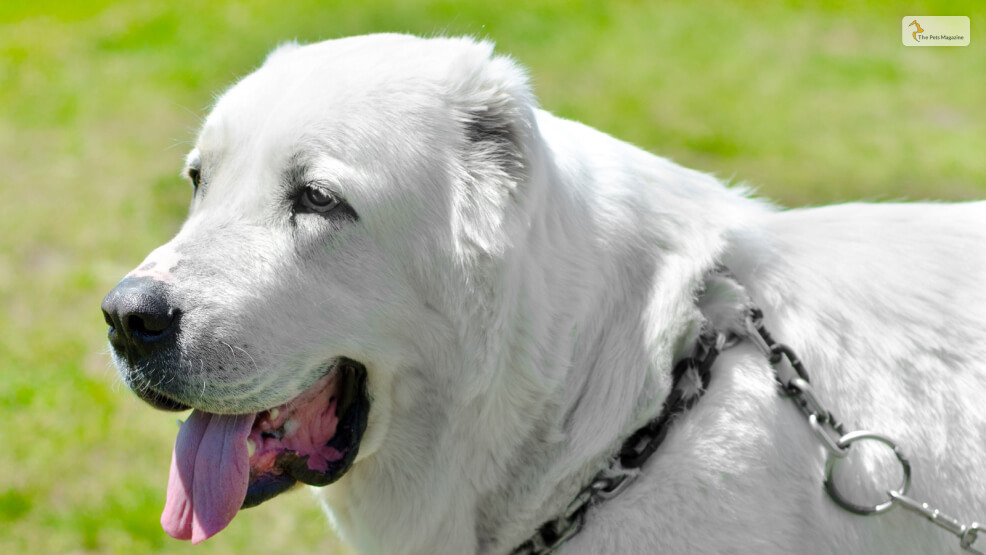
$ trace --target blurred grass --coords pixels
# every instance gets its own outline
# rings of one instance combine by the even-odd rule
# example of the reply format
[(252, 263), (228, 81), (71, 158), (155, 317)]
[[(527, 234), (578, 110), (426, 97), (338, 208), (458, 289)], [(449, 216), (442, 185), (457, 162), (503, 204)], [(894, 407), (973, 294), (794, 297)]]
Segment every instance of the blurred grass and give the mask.
[[(538, 2), (509, 0), (487, 5), (400, 0), (367, 3), (314, 1), (196, 2), (7, 2), (0, 7), (0, 422), (0, 553), (133, 552), (188, 552), (189, 545), (167, 539), (158, 526), (175, 427), (174, 416), (149, 410), (119, 385), (107, 357), (99, 300), (122, 275), (177, 230), (187, 207), (189, 189), (176, 175), (199, 120), (216, 93), (256, 66), (274, 45), (291, 38), (308, 41), (374, 31), (469, 34), (491, 38), (528, 67), (544, 108), (602, 129), (686, 165), (759, 186), (760, 193), (792, 206), (862, 199), (966, 199), (986, 196), (986, 130), (984, 22), (976, 2), (839, 2), (808, 6), (800, 2)], [(228, 530), (196, 549), (198, 553), (331, 552), (338, 547), (313, 502), (301, 492), (241, 513)], [(916, 13), (972, 16), (973, 45), (963, 48), (904, 48), (900, 42), (900, 17)]]

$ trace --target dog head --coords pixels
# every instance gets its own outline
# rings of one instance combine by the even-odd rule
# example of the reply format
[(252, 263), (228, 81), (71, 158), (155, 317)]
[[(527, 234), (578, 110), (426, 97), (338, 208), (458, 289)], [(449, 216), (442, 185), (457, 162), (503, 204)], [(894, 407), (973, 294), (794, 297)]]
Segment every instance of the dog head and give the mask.
[(172, 536), (201, 542), (226, 526), (240, 508), (257, 504), (300, 482), (322, 486), (339, 479), (351, 466), (378, 453), (408, 458), (449, 423), (443, 405), (483, 387), (480, 359), (498, 347), (471, 339), (496, 332), (486, 313), (505, 283), (496, 275), (516, 238), (503, 231), (525, 229), (504, 220), (524, 218), (522, 183), (532, 171), (533, 104), (522, 72), (506, 59), (491, 56), (491, 45), (459, 39), (421, 39), (393, 34), (277, 48), (262, 66), (223, 94), (204, 123), (184, 172), (194, 189), (188, 218), (175, 238), (153, 252), (102, 301), (114, 360), (128, 386), (152, 406), (168, 410), (193, 409), (176, 442), (163, 525)]

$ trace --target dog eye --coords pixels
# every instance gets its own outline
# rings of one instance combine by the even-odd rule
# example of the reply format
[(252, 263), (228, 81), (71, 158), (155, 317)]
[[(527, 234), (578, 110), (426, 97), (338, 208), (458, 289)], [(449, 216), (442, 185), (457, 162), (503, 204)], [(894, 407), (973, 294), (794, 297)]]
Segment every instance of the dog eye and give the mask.
[(299, 200), (301, 211), (312, 212), (322, 214), (330, 212), (341, 204), (339, 198), (332, 193), (324, 189), (309, 186), (305, 188)]
[(194, 167), (190, 167), (187, 172), (187, 175), (193, 186), (193, 189), (196, 193), (200, 185), (201, 177), (201, 173), (199, 169)]

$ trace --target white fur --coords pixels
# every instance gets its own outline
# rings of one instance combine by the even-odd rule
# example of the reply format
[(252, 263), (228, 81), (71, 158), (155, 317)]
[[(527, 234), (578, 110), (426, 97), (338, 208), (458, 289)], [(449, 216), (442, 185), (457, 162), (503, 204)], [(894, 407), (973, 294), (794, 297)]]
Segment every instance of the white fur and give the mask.
[[(669, 389), (671, 364), (687, 350), (700, 318), (692, 293), (715, 262), (725, 263), (765, 313), (768, 329), (802, 355), (821, 401), (853, 429), (873, 429), (899, 438), (914, 464), (913, 496), (965, 521), (986, 518), (986, 208), (983, 204), (857, 204), (784, 211), (717, 180), (536, 108), (522, 69), (474, 40), (378, 35), (277, 49), (262, 67), (224, 94), (208, 118), (190, 160), (201, 160), (204, 184), (185, 226), (169, 247), (183, 261), (169, 278), (197, 309), (186, 310), (188, 359), (219, 370), (190, 379), (196, 406), (232, 412), (276, 406), (299, 393), (333, 357), (346, 356), (366, 364), (373, 398), (369, 427), (354, 467), (337, 483), (316, 491), (340, 534), (360, 552), (390, 554), (507, 553), (562, 510), (630, 433), (657, 414)], [(958, 540), (903, 509), (867, 519), (839, 510), (821, 489), (825, 451), (794, 404), (778, 394), (770, 365), (751, 343), (743, 343), (719, 357), (708, 393), (679, 420), (638, 481), (622, 495), (591, 510), (585, 528), (562, 553), (958, 553)], [(329, 185), (346, 197), (361, 219), (330, 224), (311, 214), (289, 222), (283, 172), (300, 157), (309, 161), (306, 179)], [(896, 482), (878, 451), (861, 448), (840, 482), (851, 487), (863, 468), (876, 468), (888, 486)], [(219, 361), (222, 350), (195, 357), (196, 333), (243, 350)]]

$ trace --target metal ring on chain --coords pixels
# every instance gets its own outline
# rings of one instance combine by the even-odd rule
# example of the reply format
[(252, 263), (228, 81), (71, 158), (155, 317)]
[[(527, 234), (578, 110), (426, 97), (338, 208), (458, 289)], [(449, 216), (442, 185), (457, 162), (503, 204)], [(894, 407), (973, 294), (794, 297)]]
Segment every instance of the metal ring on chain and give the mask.
[(980, 552), (974, 549), (973, 545), (976, 541), (978, 534), (984, 531), (984, 528), (977, 522), (973, 522), (962, 534), (960, 537), (960, 544), (963, 549), (976, 553)]
[[(824, 487), (826, 491), (835, 503), (841, 507), (851, 512), (862, 515), (879, 514), (885, 512), (891, 508), (895, 502), (892, 496), (888, 501), (873, 505), (859, 505), (850, 501), (839, 492), (832, 478), (833, 471), (838, 461), (843, 459), (837, 455), (831, 452), (826, 462)], [(878, 433), (863, 430), (848, 433), (841, 437), (838, 442), (839, 446), (847, 450), (852, 443), (860, 440), (867, 439), (879, 441), (892, 449), (901, 465), (903, 472), (903, 480), (901, 486), (894, 492), (905, 496), (910, 486), (911, 470), (910, 463), (896, 442)]]

